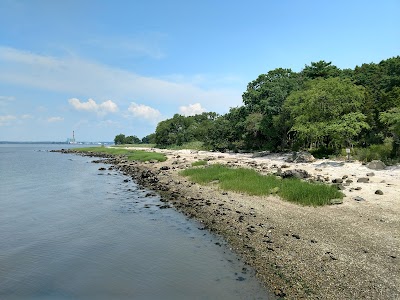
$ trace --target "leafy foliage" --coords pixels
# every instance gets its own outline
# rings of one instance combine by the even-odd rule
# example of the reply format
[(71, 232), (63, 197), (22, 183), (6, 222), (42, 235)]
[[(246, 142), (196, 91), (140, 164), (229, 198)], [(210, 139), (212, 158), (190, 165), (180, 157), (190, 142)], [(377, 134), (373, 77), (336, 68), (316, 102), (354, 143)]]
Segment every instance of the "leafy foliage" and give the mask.
[(141, 142), (141, 140), (136, 136), (126, 136), (123, 134), (119, 134), (114, 138), (114, 142), (116, 145), (125, 144), (140, 144)]
[(228, 113), (221, 115), (210, 112), (188, 117), (177, 114), (171, 118), (158, 123), (155, 133), (143, 138), (143, 142), (155, 143), (160, 147), (183, 147), (194, 144), (199, 145), (208, 150), (231, 151), (271, 150), (276, 151), (306, 149), (322, 155), (329, 153), (339, 153), (343, 147), (353, 147), (366, 149), (375, 144), (382, 144), (387, 136), (393, 140), (391, 158), (400, 157), (399, 125), (400, 89), (400, 55), (380, 62), (364, 64), (353, 69), (340, 69), (329, 62), (324, 61), (312, 62), (299, 72), (295, 72), (290, 69), (278, 68), (261, 75), (249, 83), (242, 96), (243, 106), (231, 108)]

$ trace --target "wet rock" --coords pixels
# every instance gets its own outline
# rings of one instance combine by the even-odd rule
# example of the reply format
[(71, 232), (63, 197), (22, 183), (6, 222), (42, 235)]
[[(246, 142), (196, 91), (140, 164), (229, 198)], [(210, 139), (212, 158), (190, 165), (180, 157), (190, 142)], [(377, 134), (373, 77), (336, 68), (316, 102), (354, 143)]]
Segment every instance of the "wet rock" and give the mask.
[(378, 160), (374, 160), (372, 161), (366, 165), (367, 168), (375, 170), (382, 170), (386, 168), (386, 166), (382, 161)]
[(377, 190), (376, 189), (375, 194), (379, 195), (383, 195), (383, 191), (381, 190)]
[(360, 178), (356, 181), (359, 183), (368, 183), (369, 182), (369, 178), (363, 177), (361, 178)]

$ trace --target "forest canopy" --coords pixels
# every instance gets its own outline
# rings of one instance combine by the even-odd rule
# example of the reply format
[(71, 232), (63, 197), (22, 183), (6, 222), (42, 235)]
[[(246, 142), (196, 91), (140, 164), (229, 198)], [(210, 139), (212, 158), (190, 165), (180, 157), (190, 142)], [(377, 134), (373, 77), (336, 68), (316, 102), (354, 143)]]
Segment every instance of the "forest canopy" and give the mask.
[(316, 151), (322, 150), (331, 153), (339, 153), (343, 148), (352, 147), (364, 148), (374, 145), (383, 144), (390, 140), (392, 157), (399, 157), (400, 113), (400, 55), (380, 62), (364, 64), (353, 69), (340, 69), (330, 62), (320, 61), (307, 65), (299, 72), (295, 72), (290, 69), (278, 68), (261, 75), (249, 83), (242, 96), (243, 106), (231, 108), (224, 116), (209, 112), (187, 117), (177, 114), (170, 118), (159, 123), (154, 133), (148, 137), (160, 147), (167, 147), (196, 141), (201, 142), (204, 148), (210, 150), (256, 151), (261, 150), (280, 151), (306, 149)]

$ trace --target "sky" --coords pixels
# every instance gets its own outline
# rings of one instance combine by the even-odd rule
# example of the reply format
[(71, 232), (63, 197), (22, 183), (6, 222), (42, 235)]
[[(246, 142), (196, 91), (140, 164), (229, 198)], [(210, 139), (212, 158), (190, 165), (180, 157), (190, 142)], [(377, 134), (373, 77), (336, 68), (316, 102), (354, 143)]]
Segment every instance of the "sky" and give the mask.
[(365, 63), (378, 63), (382, 60), (400, 55), (400, 0), (337, 0), (333, 1), (313, 0), (241, 0), (111, 0), (0, 0), (0, 141), (66, 141), (74, 130), (76, 141), (112, 141), (117, 134), (135, 135), (141, 138), (154, 132), (158, 123), (178, 113), (185, 116), (208, 112), (227, 113), (230, 108), (242, 105), (241, 97), (248, 84), (262, 74), (279, 67), (300, 71), (312, 62), (324, 60), (342, 69), (355, 67)]

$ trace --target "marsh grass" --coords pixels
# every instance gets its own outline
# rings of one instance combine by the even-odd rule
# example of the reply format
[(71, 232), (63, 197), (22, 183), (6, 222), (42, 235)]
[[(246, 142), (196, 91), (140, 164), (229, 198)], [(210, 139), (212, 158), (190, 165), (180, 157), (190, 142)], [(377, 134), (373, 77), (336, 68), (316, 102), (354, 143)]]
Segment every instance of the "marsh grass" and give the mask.
[(76, 151), (83, 152), (91, 152), (108, 154), (115, 155), (122, 155), (126, 156), (128, 160), (137, 161), (141, 161), (141, 162), (153, 160), (160, 161), (164, 161), (167, 159), (165, 155), (161, 154), (162, 153), (149, 152), (142, 150), (132, 150), (119, 148), (97, 147), (87, 147), (83, 148), (79, 148), (75, 149)]
[(203, 166), (208, 164), (208, 162), (204, 160), (199, 160), (197, 161), (192, 163), (191, 165), (194, 166)]
[(217, 182), (222, 189), (238, 192), (243, 192), (250, 195), (267, 195), (271, 193), (271, 190), (276, 190), (278, 195), (285, 200), (309, 206), (319, 206), (329, 204), (331, 199), (343, 198), (343, 194), (333, 186), (306, 182), (298, 179), (279, 179), (275, 176), (271, 175), (266, 176), (258, 174), (255, 170), (240, 168), (230, 168), (220, 165), (213, 165), (208, 167), (202, 168), (187, 169), (181, 172), (181, 175), (190, 177), (192, 181), (202, 184)]

